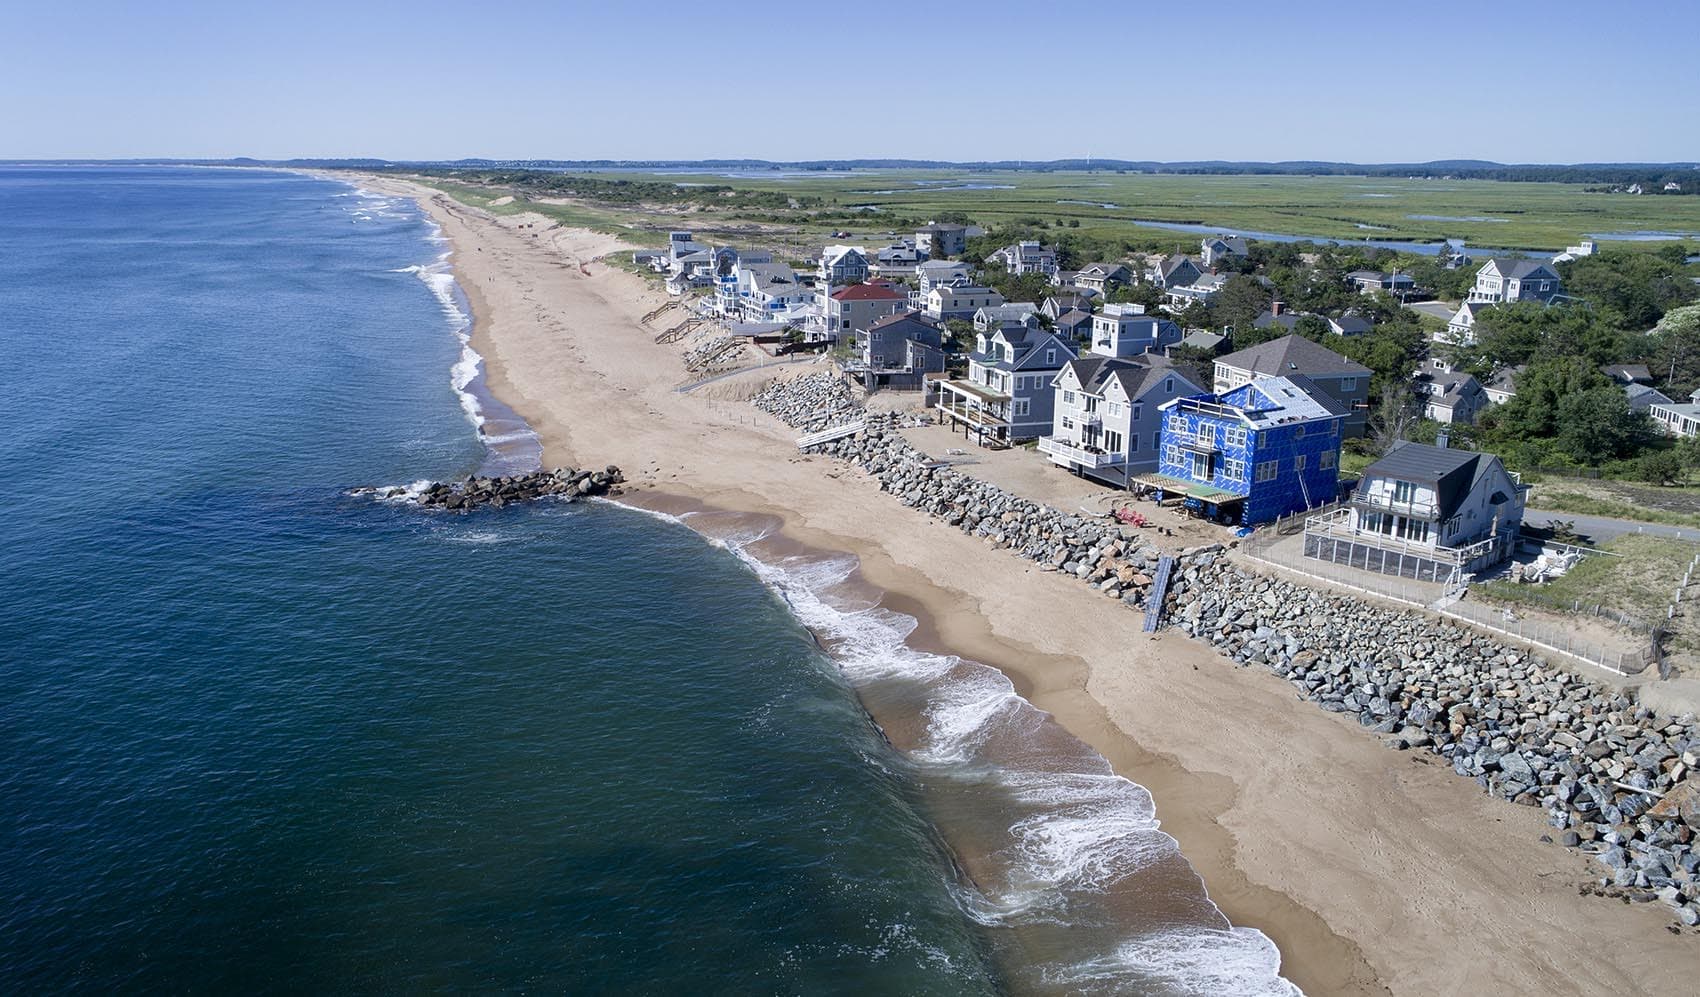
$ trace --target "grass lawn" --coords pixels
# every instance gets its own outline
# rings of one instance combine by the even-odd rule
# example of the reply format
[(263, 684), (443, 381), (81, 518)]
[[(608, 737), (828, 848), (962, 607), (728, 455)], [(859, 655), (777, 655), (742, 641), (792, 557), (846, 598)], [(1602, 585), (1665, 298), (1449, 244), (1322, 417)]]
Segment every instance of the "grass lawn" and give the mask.
[(1595, 556), (1587, 558), (1566, 575), (1539, 585), (1518, 584), (1504, 579), (1473, 586), (1472, 595), (1499, 602), (1531, 605), (1549, 609), (1591, 612), (1596, 605), (1650, 624), (1661, 621), (1684, 572), (1700, 548), (1692, 544), (1643, 535), (1624, 535), (1604, 545), (1600, 548), (1620, 556)]

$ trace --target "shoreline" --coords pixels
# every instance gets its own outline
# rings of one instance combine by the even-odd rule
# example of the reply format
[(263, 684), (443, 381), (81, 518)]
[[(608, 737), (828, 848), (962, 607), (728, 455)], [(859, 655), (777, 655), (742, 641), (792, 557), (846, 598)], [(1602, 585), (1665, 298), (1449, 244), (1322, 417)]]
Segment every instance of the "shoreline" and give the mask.
[[(915, 639), (997, 667), (1036, 705), (1154, 796), (1160, 820), (1233, 924), (1262, 929), (1280, 947), (1284, 975), (1313, 993), (1421, 992), (1434, 989), (1582, 991), (1599, 987), (1642, 989), (1669, 984), (1697, 964), (1686, 943), (1655, 937), (1659, 916), (1578, 898), (1574, 886), (1591, 874), (1576, 856), (1534, 845), (1541, 820), (1477, 793), (1472, 785), (1388, 751), (1356, 727), (1320, 714), (1274, 676), (1235, 669), (1209, 649), (1171, 633), (1153, 640), (1100, 613), (1086, 594), (910, 513), (854, 471), (837, 474), (832, 461), (797, 456), (788, 431), (750, 426), (747, 405), (736, 419), (671, 391), (680, 371), (676, 353), (654, 345), (635, 319), (662, 300), (629, 275), (579, 264), (619, 244), (609, 237), (558, 229), (526, 232), (522, 216), (492, 217), (388, 176), (370, 184), (418, 200), (450, 237), (457, 276), (474, 312), (473, 347), (484, 356), (489, 387), (533, 427), (553, 461), (649, 460), (633, 477), (633, 492), (681, 496), (721, 509), (777, 516), (796, 543), (857, 556), (863, 577), (924, 624)], [(1019, 611), (1029, 601), (1042, 602), (1059, 619), (1029, 628)], [(732, 383), (717, 397), (739, 403), (747, 385)]]

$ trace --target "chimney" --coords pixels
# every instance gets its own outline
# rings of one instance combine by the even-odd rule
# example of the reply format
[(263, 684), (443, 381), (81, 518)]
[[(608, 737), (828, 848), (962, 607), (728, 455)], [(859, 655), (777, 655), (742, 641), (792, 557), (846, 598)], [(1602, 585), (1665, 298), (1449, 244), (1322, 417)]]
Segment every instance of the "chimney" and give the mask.
[(1449, 445), (1449, 432), (1445, 430), (1441, 430), (1437, 435), (1435, 444), (1438, 448), (1447, 449)]
[(1278, 300), (1276, 300), (1271, 303), (1271, 312), (1272, 316), (1281, 316), (1284, 312), (1284, 303)]

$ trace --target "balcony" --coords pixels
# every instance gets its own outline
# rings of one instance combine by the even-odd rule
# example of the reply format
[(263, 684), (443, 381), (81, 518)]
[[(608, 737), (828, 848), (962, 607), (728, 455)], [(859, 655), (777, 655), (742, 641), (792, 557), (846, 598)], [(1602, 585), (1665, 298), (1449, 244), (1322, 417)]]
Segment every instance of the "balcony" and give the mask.
[(1352, 502), (1361, 508), (1372, 511), (1397, 514), (1412, 518), (1434, 521), (1438, 520), (1440, 511), (1434, 500), (1427, 497), (1414, 497), (1404, 500), (1398, 499), (1394, 493), (1387, 491), (1371, 490), (1359, 492), (1353, 496)]
[(1054, 437), (1042, 437), (1038, 440), (1037, 449), (1041, 452), (1059, 460), (1089, 469), (1096, 469), (1126, 464), (1127, 459), (1125, 454), (1106, 452), (1100, 448), (1078, 444)]
[(1176, 434), (1177, 444), (1183, 448), (1197, 453), (1212, 454), (1220, 452), (1220, 447), (1217, 441), (1216, 435), (1213, 431), (1206, 433), (1189, 434), (1181, 433)]

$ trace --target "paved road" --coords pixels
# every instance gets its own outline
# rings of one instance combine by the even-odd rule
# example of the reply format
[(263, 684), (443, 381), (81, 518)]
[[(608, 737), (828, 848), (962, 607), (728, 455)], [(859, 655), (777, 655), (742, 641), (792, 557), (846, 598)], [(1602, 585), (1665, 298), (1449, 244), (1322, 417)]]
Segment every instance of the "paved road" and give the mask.
[(1524, 524), (1543, 527), (1553, 519), (1574, 523), (1574, 529), (1595, 544), (1601, 544), (1622, 535), (1640, 533), (1700, 543), (1700, 529), (1693, 527), (1682, 527), (1563, 512), (1542, 510), (1530, 508), (1524, 512)]
[(1420, 313), (1445, 320), (1450, 320), (1456, 312), (1456, 308), (1437, 301), (1430, 301), (1410, 304), (1405, 306)]

